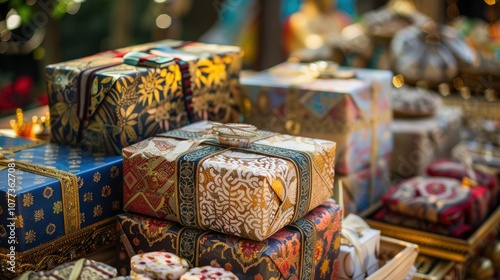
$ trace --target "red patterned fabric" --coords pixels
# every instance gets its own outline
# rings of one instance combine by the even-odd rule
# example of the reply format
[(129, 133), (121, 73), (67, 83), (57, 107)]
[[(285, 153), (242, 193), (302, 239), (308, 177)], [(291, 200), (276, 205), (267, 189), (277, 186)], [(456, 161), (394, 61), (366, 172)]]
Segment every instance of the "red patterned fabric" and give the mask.
[[(471, 177), (471, 174), (468, 173), (466, 166), (461, 163), (447, 159), (441, 159), (430, 164), (427, 168), (427, 174), (430, 176), (437, 176), (453, 178), (461, 180), (465, 177)], [(500, 189), (493, 175), (487, 174), (478, 170), (473, 170), (474, 174), (476, 178), (475, 179), (479, 185), (484, 186), (488, 188), (490, 192), (490, 209), (492, 209), (497, 205), (500, 192)]]
[(391, 188), (387, 194), (383, 197), (383, 201), (389, 210), (412, 217), (431, 222), (446, 225), (454, 225), (459, 223), (476, 224), (485, 217), (486, 213), (482, 207), (479, 198), (487, 197), (487, 188), (484, 187), (471, 190), (469, 187), (462, 185), (461, 181), (456, 179), (441, 177), (413, 177)]

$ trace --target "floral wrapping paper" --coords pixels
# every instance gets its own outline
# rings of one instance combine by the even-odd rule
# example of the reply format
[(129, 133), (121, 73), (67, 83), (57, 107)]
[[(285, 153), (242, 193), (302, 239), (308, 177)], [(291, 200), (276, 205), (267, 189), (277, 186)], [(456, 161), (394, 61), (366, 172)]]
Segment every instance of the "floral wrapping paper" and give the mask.
[(341, 207), (330, 199), (293, 224), (282, 229), (269, 238), (263, 241), (253, 241), (229, 235), (208, 231), (187, 228), (175, 223), (126, 213), (118, 216), (118, 229), (120, 233), (118, 270), (120, 274), (126, 275), (130, 268), (130, 258), (137, 253), (156, 251), (164, 251), (173, 253), (190, 261), (193, 266), (202, 266), (209, 265), (224, 268), (234, 273), (240, 280), (251, 279), (259, 280), (266, 279), (337, 279), (339, 262)]
[(227, 147), (208, 141), (170, 161), (166, 159), (183, 139), (200, 139), (211, 129), (213, 124), (209, 122), (199, 122), (179, 129), (167, 132), (123, 149), (124, 169), (124, 207), (126, 211), (178, 222), (186, 226), (212, 230), (255, 240), (264, 240), (283, 227), (301, 217), (333, 195), (335, 142), (259, 131), (258, 139), (247, 148)]
[(387, 168), (388, 164), (388, 160), (384, 159), (379, 159), (377, 163), (374, 173), (375, 176), (372, 177), (372, 171), (368, 168), (355, 172), (347, 176), (341, 176), (336, 179), (342, 181), (343, 187), (344, 207), (345, 214), (352, 213), (356, 214), (366, 210), (371, 206), (377, 203), (389, 189), (391, 184)]
[(393, 123), (392, 130), (394, 138), (394, 148), (390, 165), (390, 172), (405, 177), (409, 177), (415, 175), (421, 175), (425, 174), (425, 168), (433, 161), (439, 158), (443, 158), (449, 157), (452, 149), (460, 140), (461, 110), (456, 108), (444, 107), (433, 117), (420, 119), (395, 119)]
[[(82, 147), (88, 150), (119, 154), (122, 148), (162, 132), (180, 127), (188, 122), (207, 119), (223, 122), (235, 121), (238, 115), (236, 96), (241, 65), (241, 53), (238, 47), (222, 46), (166, 40), (160, 42), (136, 46), (103, 53), (92, 56), (47, 66), (45, 72), (50, 107), (52, 138), (57, 143)], [(136, 66), (125, 64), (120, 56), (131, 51), (151, 51), (156, 48), (162, 50), (160, 55), (174, 58), (171, 63), (160, 68)]]
[(261, 129), (308, 137), (332, 140), (337, 143), (336, 170), (338, 174), (347, 175), (365, 168), (374, 163), (377, 158), (390, 156), (392, 149), (392, 135), (390, 130), (392, 121), (391, 98), (392, 87), (391, 80), (393, 75), (390, 71), (359, 69), (352, 69), (356, 74), (356, 79), (312, 79), (303, 73), (302, 69), (307, 66), (300, 64), (284, 63), (263, 72), (246, 77), (241, 78), (244, 121), (255, 125)]
[[(15, 168), (15, 172), (10, 172), (7, 168), (0, 171), (0, 226), (0, 248), (9, 248), (13, 245), (9, 240), (13, 230), (16, 242), (15, 251), (22, 252), (53, 240), (66, 234), (64, 213), (71, 211), (64, 207), (63, 195), (60, 182), (55, 179), (31, 173)], [(109, 156), (86, 154), (80, 150), (55, 144), (45, 144), (37, 147), (25, 149), (15, 153), (14, 160), (38, 164), (71, 173), (78, 177), (78, 188), (76, 202), (79, 208), (79, 228), (82, 229), (116, 215), (122, 211), (122, 160), (120, 156)], [(32, 142), (24, 139), (0, 136), (0, 147), (9, 148)], [(15, 198), (9, 194), (8, 182), (13, 182), (15, 186)], [(16, 227), (9, 227), (12, 223)], [(14, 178), (15, 182), (8, 180)]]

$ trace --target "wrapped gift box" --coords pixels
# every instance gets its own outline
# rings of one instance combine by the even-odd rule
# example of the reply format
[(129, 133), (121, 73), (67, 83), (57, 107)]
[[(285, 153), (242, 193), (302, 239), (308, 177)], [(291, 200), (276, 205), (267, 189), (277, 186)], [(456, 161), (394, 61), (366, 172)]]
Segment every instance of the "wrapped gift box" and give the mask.
[(458, 224), (466, 224), (474, 227), (481, 223), (487, 216), (489, 212), (489, 205), (491, 193), (487, 187), (481, 186), (476, 186), (472, 188), (461, 181), (454, 178), (440, 177), (427, 177), (417, 176), (406, 180), (394, 186), (384, 195), (383, 200), (384, 205), (390, 210), (411, 217), (431, 222), (448, 226), (452, 226)]
[(390, 169), (391, 173), (397, 174), (403, 177), (409, 177), (413, 175), (421, 175), (425, 174), (425, 168), (433, 161), (439, 158), (450, 156), (451, 150), (460, 140), (459, 136), (461, 120), (461, 111), (458, 109), (445, 107), (437, 113), (434, 117), (421, 119), (395, 119), (392, 128), (394, 139), (394, 149), (391, 160)]
[(492, 238), (496, 235), (500, 221), (500, 209), (496, 209), (481, 225), (470, 234), (465, 237), (453, 237), (441, 234), (433, 233), (427, 230), (418, 230), (374, 219), (374, 214), (378, 212), (381, 208), (383, 204), (379, 203), (363, 213), (362, 215), (371, 227), (380, 230), (382, 235), (413, 243), (419, 245), (420, 252), (426, 255), (452, 261), (463, 264), (467, 262), (473, 256), (485, 245), (491, 245)]
[(366, 210), (380, 200), (390, 187), (391, 183), (389, 177), (387, 160), (382, 159), (377, 161), (377, 165), (372, 169), (371, 167), (354, 173), (350, 175), (337, 177), (337, 180), (342, 181), (344, 198), (344, 210), (346, 214), (351, 213), (359, 213)]
[[(0, 234), (0, 248), (9, 248), (13, 245), (15, 251), (22, 252), (87, 227), (111, 217), (121, 212), (122, 206), (122, 160), (120, 156), (107, 156), (87, 154), (81, 150), (52, 144), (45, 144), (0, 136), (0, 147), (16, 150), (12, 161), (7, 160), (2, 163), (3, 170), (0, 170)], [(23, 167), (24, 163), (38, 164), (33, 167)], [(14, 145), (4, 145), (7, 141)], [(9, 166), (6, 162), (15, 164)]]
[(390, 107), (391, 85), (392, 73), (388, 71), (360, 69), (349, 69), (355, 73), (356, 78), (350, 79), (317, 79), (308, 74), (308, 65), (285, 63), (255, 75), (241, 78), (243, 100), (244, 122), (253, 124), (262, 129), (295, 135), (332, 140), (337, 143), (336, 170), (338, 174), (348, 174), (366, 168), (378, 158), (390, 156), (392, 149), (392, 135), (390, 131), (392, 119), (392, 111)]
[[(354, 232), (356, 238), (360, 245), (361, 255), (358, 256), (354, 244), (343, 238), (341, 243), (340, 254), (340, 261), (339, 275), (338, 279), (351, 279), (356, 280), (365, 279), (365, 277), (369, 276), (379, 269), (379, 262), (376, 255), (380, 252), (380, 231), (366, 227), (358, 232)], [(342, 222), (342, 236), (345, 230), (350, 230), (349, 226), (347, 223), (349, 216)], [(355, 231), (359, 229), (354, 228)]]
[(180, 127), (190, 121), (209, 119), (223, 122), (234, 121), (237, 117), (236, 103), (233, 95), (238, 88), (241, 63), (240, 49), (236, 47), (211, 45), (199, 43), (166, 40), (160, 42), (136, 46), (103, 53), (70, 61), (47, 66), (45, 73), (50, 106), (52, 138), (56, 143), (79, 146), (95, 151), (120, 154), (122, 148), (167, 130)]
[(209, 140), (175, 158), (169, 158), (182, 140), (191, 139), (205, 140), (214, 125), (207, 121), (196, 123), (178, 130), (170, 131), (128, 147), (123, 150), (124, 167), (124, 209), (131, 212), (178, 222), (186, 226), (209, 229), (254, 240), (263, 240), (288, 224), (302, 217), (325, 200), (333, 195), (335, 142), (260, 131), (248, 148), (239, 148), (220, 145), (216, 140)]
[(119, 264), (118, 269), (120, 274), (125, 275), (130, 271), (130, 258), (137, 253), (157, 251), (164, 251), (172, 253), (188, 260), (194, 266), (201, 266), (210, 265), (224, 268), (233, 272), (240, 280), (249, 279), (288, 279), (295, 277), (299, 279), (335, 279), (338, 273), (339, 260), (341, 207), (330, 199), (311, 211), (305, 217), (282, 229), (269, 238), (263, 241), (254, 241), (210, 231), (203, 231), (184, 227), (176, 223), (147, 217), (129, 214), (122, 214), (118, 216), (118, 227), (120, 231), (119, 256)]

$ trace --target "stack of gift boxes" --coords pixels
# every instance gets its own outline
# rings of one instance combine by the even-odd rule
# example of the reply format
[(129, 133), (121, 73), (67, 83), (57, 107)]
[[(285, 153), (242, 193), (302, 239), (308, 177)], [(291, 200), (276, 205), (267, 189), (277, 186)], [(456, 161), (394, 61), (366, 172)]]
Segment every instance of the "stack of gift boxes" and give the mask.
[(2, 277), (12, 277), (24, 271), (50, 269), (61, 263), (87, 255), (116, 244), (116, 214), (123, 212), (123, 179), (121, 149), (126, 146), (165, 131), (179, 127), (193, 121), (208, 119), (224, 122), (234, 121), (238, 114), (235, 98), (241, 65), (240, 48), (167, 40), (159, 42), (110, 51), (62, 63), (47, 66), (45, 75), (49, 100), (52, 143), (1, 137), (0, 182), (2, 199), (0, 203), (0, 273)]
[[(386, 179), (387, 162), (392, 150), (390, 96), (392, 73), (385, 71), (358, 69), (338, 69), (328, 64), (282, 64), (239, 84), (241, 57), (239, 48), (169, 40), (111, 51), (46, 67), (46, 75), (50, 106), (52, 143), (0, 137), (5, 168), (0, 175), (9, 187), (1, 190), (7, 196), (0, 206), (0, 217), (4, 225), (0, 227), (2, 274), (10, 278), (27, 270), (48, 270), (60, 264), (118, 244), (118, 270), (121, 275), (129, 275), (131, 258), (140, 252), (166, 251), (184, 258), (193, 266), (215, 266), (230, 270), (241, 279), (278, 279), (294, 277), (302, 279), (361, 279), (377, 270), (380, 232), (353, 218), (348, 218), (341, 232), (342, 209), (333, 199), (334, 174), (344, 183), (352, 201), (346, 207), (353, 212), (363, 210), (380, 198), (387, 188)], [(244, 111), (244, 122), (256, 125), (223, 125), (237, 120), (240, 103)], [(9, 193), (15, 194), (13, 203)]]

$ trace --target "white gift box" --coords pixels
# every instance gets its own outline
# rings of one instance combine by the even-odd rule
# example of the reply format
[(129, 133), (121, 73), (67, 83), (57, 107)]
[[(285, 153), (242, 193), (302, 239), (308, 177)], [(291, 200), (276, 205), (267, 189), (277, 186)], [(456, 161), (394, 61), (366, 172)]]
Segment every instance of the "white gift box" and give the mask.
[[(350, 214), (343, 222), (343, 236), (348, 231), (351, 235), (358, 239), (354, 242), (351, 240), (342, 242), (340, 249), (339, 262), (340, 260), (338, 279), (348, 279), (359, 280), (371, 275), (379, 269), (379, 263), (377, 257), (379, 252), (380, 240), (380, 231), (366, 227), (350, 227), (349, 222), (354, 215)], [(356, 216), (355, 220), (360, 220), (364, 223), (361, 218)], [(358, 253), (357, 250), (356, 246), (360, 247)]]

